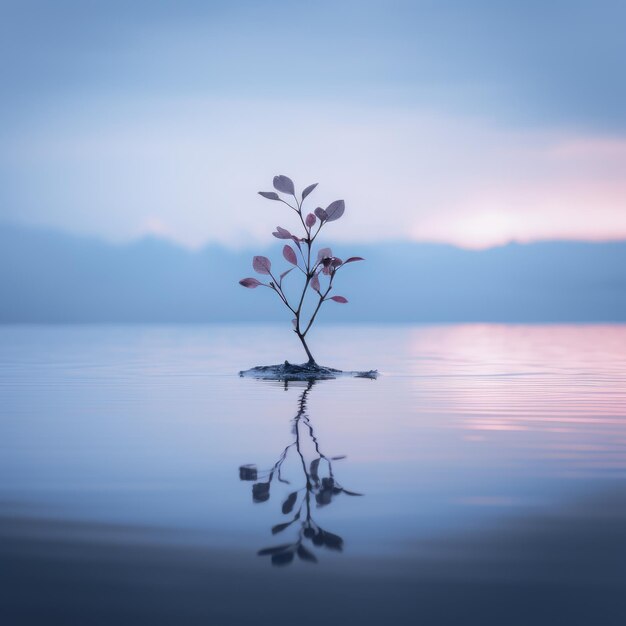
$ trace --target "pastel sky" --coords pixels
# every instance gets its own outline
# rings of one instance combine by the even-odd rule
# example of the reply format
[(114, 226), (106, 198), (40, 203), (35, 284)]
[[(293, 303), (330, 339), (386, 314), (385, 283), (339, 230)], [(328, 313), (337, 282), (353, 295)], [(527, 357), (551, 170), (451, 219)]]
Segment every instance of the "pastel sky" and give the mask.
[(626, 239), (626, 4), (622, 0), (424, 1), (389, 0), (319, 1), (86, 2), (3, 0), (0, 5), (0, 218), (124, 241), (152, 232), (194, 247), (212, 241), (238, 247), (267, 241), (275, 224), (290, 226), (290, 216), (277, 204), (261, 199), (255, 191), (270, 189), (273, 174), (290, 175), (300, 187), (320, 181), (311, 209), (344, 197), (348, 211), (334, 229), (334, 239), (374, 241), (404, 239), (450, 242), (469, 247), (551, 238)]

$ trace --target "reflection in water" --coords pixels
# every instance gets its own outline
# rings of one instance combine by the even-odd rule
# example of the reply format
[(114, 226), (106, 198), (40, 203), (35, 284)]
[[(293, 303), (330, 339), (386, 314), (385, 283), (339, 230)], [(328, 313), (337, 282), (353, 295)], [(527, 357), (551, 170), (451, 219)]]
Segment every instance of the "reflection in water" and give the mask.
[[(335, 364), (366, 363), (373, 353), (385, 376), (374, 383), (346, 378), (316, 384), (313, 391), (290, 383), (289, 393), (268, 393), (267, 383), (256, 383), (231, 375), (243, 362), (259, 362), (263, 349), (290, 350), (280, 328), (191, 327), (169, 328), (0, 327), (0, 625), (230, 626), (278, 624), (295, 615), (299, 626), (392, 625), (481, 626), (623, 626), (626, 616), (626, 326), (548, 327), (477, 326), (326, 328), (320, 349), (344, 357)], [(305, 534), (307, 515), (346, 540), (344, 554), (317, 547)], [(272, 555), (257, 559), (256, 550), (275, 543), (290, 545), (292, 567), (268, 570)], [(320, 563), (296, 565), (298, 539)], [(367, 485), (366, 498), (345, 498), (336, 478), (350, 488)], [(254, 483), (270, 483), (255, 490), (264, 504), (251, 504), (245, 492)], [(291, 492), (297, 494), (290, 511), (281, 517), (281, 506)], [(245, 487), (234, 470), (242, 461), (260, 464), (242, 469)], [(289, 524), (272, 539), (271, 525)], [(349, 453), (349, 461), (332, 460), (334, 453)], [(259, 523), (250, 528), (251, 510)]]
[[(270, 556), (272, 564), (279, 566), (291, 563), (296, 555), (302, 560), (310, 562), (317, 562), (316, 556), (304, 543), (309, 542), (311, 546), (319, 547), (323, 546), (332, 550), (341, 551), (343, 547), (343, 538), (322, 528), (311, 516), (312, 497), (318, 507), (328, 506), (338, 495), (358, 496), (363, 495), (346, 489), (340, 485), (335, 476), (332, 462), (345, 458), (344, 456), (329, 457), (322, 452), (307, 411), (307, 398), (316, 381), (308, 381), (298, 400), (298, 409), (293, 421), (293, 441), (285, 447), (278, 459), (271, 469), (259, 473), (255, 465), (242, 465), (239, 469), (240, 481), (253, 481), (252, 494), (254, 503), (261, 503), (269, 500), (273, 481), (291, 485), (290, 481), (283, 477), (283, 467), (290, 456), (296, 456), (300, 470), (299, 477), (301, 486), (291, 492), (282, 503), (282, 514), (290, 517), (285, 521), (275, 525), (271, 529), (273, 535), (290, 532), (295, 540), (262, 549), (257, 553), (262, 556)], [(306, 447), (311, 447), (312, 453), (310, 462), (306, 457)], [(285, 389), (290, 384), (285, 381)]]

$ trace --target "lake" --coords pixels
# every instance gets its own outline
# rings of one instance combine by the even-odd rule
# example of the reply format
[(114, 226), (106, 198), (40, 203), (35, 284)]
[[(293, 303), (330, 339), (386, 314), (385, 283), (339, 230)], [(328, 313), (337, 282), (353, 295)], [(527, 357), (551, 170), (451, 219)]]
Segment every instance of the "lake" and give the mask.
[(296, 339), (286, 326), (0, 326), (0, 624), (216, 624), (466, 624), (495, 625), (562, 624), (609, 625), (626, 623), (626, 325), (468, 325), (319, 327), (310, 344), (319, 363), (344, 369), (379, 369), (378, 380), (346, 378), (308, 383), (263, 381), (239, 377), (237, 371), (257, 365), (302, 360)]

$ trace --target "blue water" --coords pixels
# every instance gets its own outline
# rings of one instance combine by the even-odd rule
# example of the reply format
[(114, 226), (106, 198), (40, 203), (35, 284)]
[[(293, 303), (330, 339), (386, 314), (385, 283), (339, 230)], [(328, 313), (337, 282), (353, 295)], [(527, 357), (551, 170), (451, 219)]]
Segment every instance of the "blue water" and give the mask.
[[(318, 329), (311, 342), (319, 363), (345, 369), (380, 369), (379, 380), (349, 379), (287, 384), (239, 378), (238, 369), (301, 358), (295, 337), (281, 326), (0, 326), (0, 615), (6, 624), (160, 624), (327, 623), (528, 624), (623, 624), (626, 609), (626, 326), (534, 326), (488, 325), (329, 327)], [(274, 558), (256, 551), (284, 545)]]

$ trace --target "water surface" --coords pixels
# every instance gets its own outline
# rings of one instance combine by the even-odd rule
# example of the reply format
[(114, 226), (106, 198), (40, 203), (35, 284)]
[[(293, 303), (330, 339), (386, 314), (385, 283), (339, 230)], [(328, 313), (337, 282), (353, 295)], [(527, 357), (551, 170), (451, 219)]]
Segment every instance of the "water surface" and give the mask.
[[(239, 378), (238, 369), (300, 357), (295, 338), (278, 326), (4, 326), (0, 330), (0, 614), (8, 624), (186, 624), (313, 623), (482, 624), (623, 624), (626, 611), (626, 326), (450, 325), (321, 328), (312, 340), (320, 363), (346, 369), (380, 369), (379, 380), (350, 379), (288, 384)], [(257, 556), (257, 551), (284, 545), (283, 551)]]

